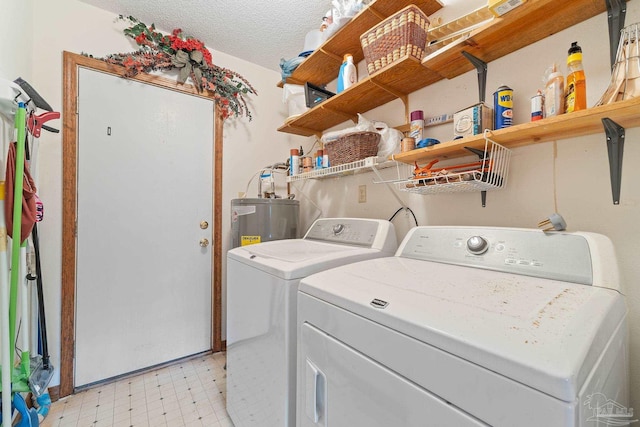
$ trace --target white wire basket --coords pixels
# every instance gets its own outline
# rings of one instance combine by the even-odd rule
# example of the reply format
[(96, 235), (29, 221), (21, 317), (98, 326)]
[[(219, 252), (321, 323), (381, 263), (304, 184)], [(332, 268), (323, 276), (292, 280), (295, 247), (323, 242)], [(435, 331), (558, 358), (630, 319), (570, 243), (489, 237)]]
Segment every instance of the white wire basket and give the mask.
[(299, 173), (295, 175), (287, 176), (287, 182), (294, 182), (309, 179), (318, 179), (352, 174), (362, 169), (375, 167), (379, 165), (377, 157), (367, 157), (367, 158), (348, 163), (321, 169), (315, 169), (308, 172)]
[(428, 38), (426, 52), (426, 57), (433, 57), (441, 53), (440, 49), (446, 49), (446, 45), (454, 44), (459, 41), (468, 39), (472, 31), (488, 23), (494, 19), (494, 15), (490, 11), (486, 5), (485, 5), (463, 16), (438, 26), (430, 28), (427, 35)]
[(501, 189), (506, 186), (508, 177), (511, 150), (485, 137), (484, 150), (479, 150), (480, 154), (477, 161), (472, 161), (461, 163), (459, 159), (450, 160), (446, 161), (447, 165), (436, 160), (421, 168), (416, 167), (411, 178), (393, 182), (397, 190), (420, 194), (426, 194), (485, 191)]

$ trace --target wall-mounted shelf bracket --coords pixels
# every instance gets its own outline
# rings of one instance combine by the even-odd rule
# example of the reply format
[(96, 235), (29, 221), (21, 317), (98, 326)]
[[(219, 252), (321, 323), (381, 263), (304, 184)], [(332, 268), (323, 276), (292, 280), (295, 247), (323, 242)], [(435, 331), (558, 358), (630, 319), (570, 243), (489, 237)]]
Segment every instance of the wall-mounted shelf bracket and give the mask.
[(399, 91), (395, 90), (392, 88), (384, 84), (378, 82), (373, 79), (369, 80), (375, 85), (399, 99), (403, 102), (405, 109), (405, 122), (409, 124), (409, 112), (408, 95)]
[(611, 186), (612, 190), (613, 204), (618, 206), (620, 199), (620, 195), (622, 171), (622, 166), (625, 132), (625, 128), (624, 128), (609, 118), (603, 118), (602, 121), (605, 129), (607, 144), (607, 148), (609, 160)]
[(341, 63), (342, 63), (344, 59), (341, 56), (329, 51), (322, 48), (319, 49), (319, 50), (328, 56), (332, 58)]
[(348, 113), (334, 108), (331, 108), (321, 104), (320, 108), (338, 115), (345, 117), (345, 119), (349, 119), (356, 123), (358, 122), (358, 116), (353, 114)]
[(394, 190), (392, 186), (387, 182), (384, 180), (381, 174), (374, 164), (371, 168), (374, 173), (380, 182), (384, 183), (387, 188), (395, 198), (403, 209), (409, 209), (406, 205)]
[(626, 11), (626, 0), (606, 0), (608, 22), (610, 49), (610, 58), (611, 66), (615, 65), (618, 46), (621, 35), (621, 31), (624, 27)]
[(298, 130), (301, 132), (302, 132), (318, 136), (320, 138), (322, 135), (322, 131), (320, 131), (304, 127), (298, 126), (291, 126), (290, 124), (290, 128)]
[(462, 55), (470, 61), (474, 65), (477, 70), (478, 75), (479, 97), (479, 102), (484, 102), (485, 100), (486, 87), (487, 69), (487, 63), (465, 51), (461, 51)]
[(388, 17), (375, 9), (373, 5), (369, 5), (366, 10), (369, 12), (370, 12), (375, 16), (382, 21)]

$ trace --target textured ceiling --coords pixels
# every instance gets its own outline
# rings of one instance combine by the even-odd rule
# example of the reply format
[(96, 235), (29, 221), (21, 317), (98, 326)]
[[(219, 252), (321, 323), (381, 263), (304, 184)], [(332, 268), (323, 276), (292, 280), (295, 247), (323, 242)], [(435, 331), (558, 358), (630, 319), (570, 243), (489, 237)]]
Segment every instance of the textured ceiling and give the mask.
[(80, 0), (83, 2), (114, 13), (133, 16), (148, 24), (155, 23), (156, 27), (168, 33), (175, 28), (182, 28), (183, 32), (203, 41), (208, 47), (254, 63), (275, 71), (280, 72), (280, 58), (291, 59), (303, 51), (305, 36), (307, 32), (320, 26), (322, 18), (332, 5), (330, 0), (173, 0)]

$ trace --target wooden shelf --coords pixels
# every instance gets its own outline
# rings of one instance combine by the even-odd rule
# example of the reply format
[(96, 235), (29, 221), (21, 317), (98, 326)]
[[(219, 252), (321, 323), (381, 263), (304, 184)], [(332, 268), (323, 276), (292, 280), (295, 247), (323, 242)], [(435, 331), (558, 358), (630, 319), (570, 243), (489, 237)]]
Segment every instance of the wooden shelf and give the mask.
[[(600, 133), (604, 133), (602, 118), (609, 118), (625, 128), (640, 127), (640, 97), (627, 100), (548, 118), (539, 121), (526, 123), (490, 132), (490, 139), (508, 148), (534, 144), (555, 140)], [(400, 162), (411, 164), (415, 162), (425, 163), (435, 158), (443, 159), (468, 156), (469, 152), (464, 147), (483, 149), (485, 144), (483, 135), (477, 135), (446, 142), (433, 146), (396, 154), (393, 159)]]
[[(368, 30), (396, 12), (409, 5), (414, 4), (429, 16), (443, 7), (442, 3), (438, 0), (376, 0), (358, 14), (339, 30), (328, 40), (301, 63), (287, 80), (287, 83), (300, 84), (307, 82), (320, 86), (324, 85), (337, 78), (344, 54), (349, 53), (353, 55), (355, 64), (364, 59), (363, 53), (359, 37)], [(279, 81), (278, 86), (282, 87), (283, 83)]]
[(606, 2), (602, 0), (529, 0), (522, 5), (502, 16), (494, 19), (485, 25), (471, 31), (467, 37), (463, 37), (424, 58), (423, 65), (448, 79), (454, 78), (475, 68), (460, 52), (465, 51), (486, 62), (490, 62), (543, 39), (553, 34), (577, 24), (606, 11)]
[(421, 65), (420, 61), (410, 56), (406, 56), (396, 62), (393, 66), (383, 69), (360, 81), (343, 92), (332, 97), (302, 114), (286, 122), (278, 131), (291, 133), (304, 136), (318, 135), (327, 129), (350, 119), (357, 121), (357, 114), (385, 104), (395, 99), (405, 97), (410, 93), (441, 79), (439, 75), (430, 71)]
[[(420, 68), (417, 61), (407, 57), (362, 80), (350, 88), (286, 123), (277, 130), (304, 136), (319, 135), (325, 130), (349, 119), (356, 119), (358, 113), (363, 113), (397, 98), (402, 98), (408, 111), (406, 95), (445, 78), (453, 78), (475, 68), (461, 53), (463, 50), (486, 62), (499, 58), (566, 28), (606, 11), (606, 3), (601, 0), (529, 0), (514, 10), (470, 32), (468, 36), (461, 38), (424, 58)], [(378, 0), (364, 10), (323, 45), (321, 49), (334, 50), (335, 56), (345, 52), (340, 47), (351, 38), (359, 47), (359, 35), (365, 31), (365, 12), (382, 16), (389, 15), (405, 6), (405, 1)], [(328, 68), (329, 60), (320, 51), (311, 55), (299, 68), (301, 74), (294, 73), (299, 84), (308, 81), (317, 84), (323, 84), (337, 77), (339, 64), (338, 59)], [(428, 3), (435, 7), (433, 0), (429, 2), (418, 2), (423, 9)], [(357, 48), (358, 55), (362, 55), (362, 50)]]

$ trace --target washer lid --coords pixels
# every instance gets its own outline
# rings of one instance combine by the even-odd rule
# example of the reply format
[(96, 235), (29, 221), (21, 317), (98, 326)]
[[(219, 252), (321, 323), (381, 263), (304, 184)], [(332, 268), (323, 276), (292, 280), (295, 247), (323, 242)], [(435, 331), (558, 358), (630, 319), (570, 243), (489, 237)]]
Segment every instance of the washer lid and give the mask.
[(349, 251), (353, 249), (352, 247), (345, 247), (335, 248), (339, 245), (329, 244), (325, 244), (304, 240), (297, 240), (283, 240), (281, 244), (265, 245), (254, 245), (248, 246), (244, 249), (250, 254), (266, 258), (270, 258), (285, 262), (300, 263), (306, 262), (314, 258), (326, 256), (337, 250), (345, 250)]
[(235, 248), (228, 252), (228, 259), (236, 260), (284, 279), (297, 279), (321, 271), (348, 263), (355, 262), (372, 258), (392, 255), (392, 253), (379, 250), (347, 245), (320, 242), (304, 239), (287, 239)]
[(614, 290), (559, 281), (399, 257), (392, 257), (355, 263), (313, 275), (302, 280), (299, 290), (381, 324), (565, 401), (574, 401), (594, 364), (627, 313), (623, 297)]

